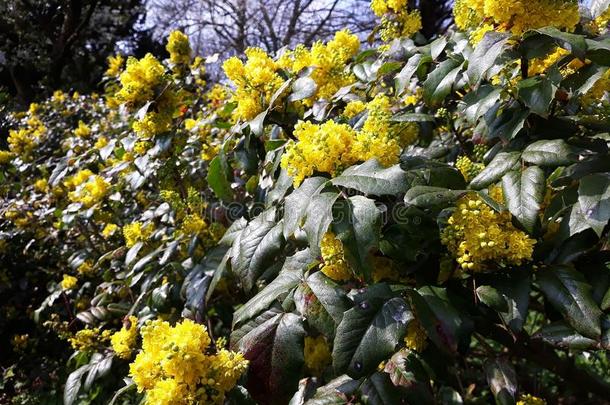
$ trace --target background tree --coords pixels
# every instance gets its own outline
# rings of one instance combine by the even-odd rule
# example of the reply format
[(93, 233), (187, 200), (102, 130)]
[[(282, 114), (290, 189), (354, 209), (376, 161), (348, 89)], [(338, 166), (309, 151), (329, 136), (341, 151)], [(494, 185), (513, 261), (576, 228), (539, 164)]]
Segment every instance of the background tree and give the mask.
[(116, 50), (117, 44), (139, 54), (156, 46), (146, 31), (138, 28), (145, 15), (145, 6), (143, 0), (7, 0), (0, 2), (0, 85), (5, 87), (16, 96), (19, 103), (24, 104), (55, 89), (70, 88), (84, 92), (96, 89), (105, 67), (105, 58)]

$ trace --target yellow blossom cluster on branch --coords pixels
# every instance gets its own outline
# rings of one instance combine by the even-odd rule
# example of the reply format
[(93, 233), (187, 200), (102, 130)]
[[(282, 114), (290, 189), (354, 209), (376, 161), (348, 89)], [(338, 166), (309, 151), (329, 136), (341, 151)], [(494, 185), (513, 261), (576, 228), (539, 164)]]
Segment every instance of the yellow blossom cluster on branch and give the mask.
[(494, 262), (498, 265), (521, 265), (524, 261), (531, 260), (535, 240), (513, 226), (511, 222), (511, 216), (509, 212), (496, 212), (490, 207), (476, 194), (470, 193), (458, 200), (456, 210), (448, 221), (448, 225), (441, 234), (441, 240), (455, 258), (463, 270), (478, 271), (485, 269), (486, 265)]
[(462, 30), (475, 29), (484, 26), (486, 31), (493, 30), (510, 32), (518, 36), (528, 30), (549, 26), (568, 31), (573, 30), (580, 20), (579, 7), (576, 0), (461, 0), (456, 0), (454, 7), (455, 24)]
[[(260, 48), (249, 48), (246, 52), (246, 64), (236, 57), (229, 58), (223, 65), (224, 72), (236, 87), (232, 98), (237, 104), (235, 115), (237, 119), (250, 120), (269, 107), (272, 98), (285, 82), (284, 78), (281, 73), (294, 76), (298, 74), (305, 68), (313, 68), (310, 76), (316, 84), (316, 91), (313, 96), (301, 101), (303, 105), (311, 106), (315, 100), (330, 98), (341, 88), (355, 82), (355, 77), (346, 68), (347, 62), (356, 55), (360, 47), (360, 40), (346, 29), (336, 33), (333, 39), (326, 43), (317, 41), (310, 48), (300, 45), (293, 50), (287, 50), (276, 61)], [(282, 101), (282, 94), (278, 94), (278, 101)]]
[(327, 173), (334, 176), (355, 163), (375, 158), (379, 160), (382, 165), (387, 166), (397, 163), (400, 153), (404, 147), (416, 140), (419, 130), (417, 123), (397, 123), (391, 122), (391, 106), (389, 98), (382, 94), (375, 97), (367, 106), (368, 116), (360, 131), (356, 131), (348, 125), (337, 123), (331, 120), (320, 125), (309, 122), (299, 122), (295, 128), (294, 134), (298, 141), (291, 141), (286, 148), (286, 152), (283, 156), (281, 164), (293, 178), (295, 186), (299, 185), (303, 179), (316, 172)]
[(352, 272), (345, 258), (343, 245), (341, 241), (337, 239), (334, 233), (330, 232), (326, 232), (323, 237), (320, 243), (320, 246), (323, 263), (321, 270), (328, 277), (336, 281), (346, 281), (352, 279)]
[(320, 335), (316, 337), (306, 336), (304, 340), (304, 357), (305, 365), (313, 376), (321, 376), (327, 366), (329, 366), (331, 362), (331, 352), (328, 344), (324, 336)]
[(224, 402), (226, 392), (230, 390), (247, 368), (248, 362), (240, 353), (221, 348), (211, 351), (211, 340), (205, 327), (186, 319), (172, 327), (167, 321), (153, 320), (141, 328), (142, 349), (130, 366), (130, 372), (139, 392), (146, 392), (146, 404), (155, 405), (176, 405), (197, 403), (220, 404)]
[(389, 41), (396, 38), (409, 37), (422, 29), (422, 22), (419, 10), (408, 10), (408, 0), (371, 0), (371, 8), (376, 15), (381, 18), (381, 37), (383, 41)]
[(119, 358), (127, 359), (131, 357), (132, 351), (135, 346), (138, 334), (137, 331), (137, 318), (134, 316), (129, 316), (121, 329), (113, 334), (110, 339), (112, 347)]

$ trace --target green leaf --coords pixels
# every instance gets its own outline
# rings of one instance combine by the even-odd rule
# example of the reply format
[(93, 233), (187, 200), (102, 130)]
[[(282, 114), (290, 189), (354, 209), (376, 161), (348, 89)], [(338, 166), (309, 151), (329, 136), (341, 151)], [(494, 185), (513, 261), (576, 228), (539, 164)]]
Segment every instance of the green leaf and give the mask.
[(313, 197), (319, 193), (322, 187), (328, 180), (328, 179), (321, 177), (306, 178), (301, 185), (289, 195), (285, 198), (284, 207), (284, 236), (287, 240), (300, 226), (302, 220)]
[(525, 121), (530, 114), (529, 110), (517, 103), (511, 105), (502, 109), (499, 114), (493, 108), (486, 112), (484, 117), (488, 127), (488, 138), (490, 139), (499, 138), (505, 141), (509, 141), (515, 138), (524, 127)]
[(573, 34), (561, 31), (553, 27), (546, 27), (535, 30), (538, 33), (554, 39), (558, 45), (569, 51), (577, 57), (584, 60), (587, 47), (584, 35)]
[(377, 71), (377, 77), (379, 78), (390, 73), (395, 71), (401, 68), (402, 67), (402, 63), (398, 62), (387, 62), (382, 65), (381, 65)]
[(462, 71), (461, 62), (453, 59), (447, 59), (439, 64), (436, 69), (429, 74), (423, 85), (423, 98), (427, 105), (435, 105), (440, 103), (450, 93), (458, 75)]
[(349, 402), (349, 398), (353, 398), (361, 384), (361, 380), (355, 380), (346, 375), (341, 375), (323, 386), (318, 388), (312, 398), (306, 401), (304, 405), (344, 405)]
[(230, 185), (228, 164), (226, 161), (226, 156), (222, 153), (213, 158), (209, 165), (207, 177), (207, 181), (210, 187), (214, 192), (217, 197), (224, 201), (231, 201), (233, 194)]
[(305, 280), (301, 284), (296, 290), (294, 298), (297, 310), (302, 316), (308, 320), (308, 324), (316, 329), (326, 336), (331, 341), (334, 339), (336, 328), (342, 320), (343, 313), (350, 308), (350, 302), (344, 291), (335, 282), (319, 271), (312, 274)]
[(475, 86), (485, 78), (485, 75), (495, 64), (500, 55), (507, 49), (507, 41), (509, 40), (510, 36), (504, 33), (490, 31), (486, 33), (482, 40), (478, 44), (474, 52), (469, 60), (469, 65), (466, 74), (472, 87)]
[(573, 267), (556, 265), (536, 273), (536, 278), (540, 288), (554, 308), (561, 313), (566, 321), (578, 332), (584, 336), (594, 339), (598, 339), (601, 334), (601, 318), (602, 312), (595, 302), (592, 296), (592, 287), (586, 281), (582, 274), (575, 270)]
[(432, 341), (440, 350), (449, 355), (455, 355), (468, 339), (468, 336), (472, 327), (470, 320), (464, 317), (454, 306), (450, 300), (446, 290), (442, 288), (427, 286), (417, 290), (408, 290), (408, 294), (415, 313), (418, 315), (418, 319)]
[(245, 290), (250, 291), (258, 279), (276, 258), (276, 254), (280, 251), (284, 241), (282, 234), (282, 222), (276, 224), (274, 221), (267, 220), (265, 212), (251, 221), (235, 241), (231, 253), (231, 265), (233, 270), (238, 276)]
[(305, 334), (301, 319), (297, 314), (288, 313), (276, 315), (253, 329), (239, 340), (238, 348), (250, 362), (248, 370), (247, 388), (249, 392), (258, 403), (279, 404), (285, 404), (297, 388), (304, 364), (303, 349), (303, 341)]
[(288, 97), (288, 101), (291, 102), (302, 100), (310, 97), (315, 94), (317, 89), (317, 85), (315, 81), (310, 77), (301, 77), (294, 81), (292, 85), (292, 93)]
[(470, 183), (470, 187), (476, 190), (484, 188), (498, 181), (510, 170), (518, 163), (520, 156), (520, 152), (499, 152), (478, 176), (476, 176)]
[(379, 245), (379, 238), (382, 222), (381, 211), (377, 207), (374, 200), (361, 196), (353, 196), (346, 200), (338, 200), (333, 208), (333, 218), (334, 216), (333, 228), (336, 234), (337, 238), (343, 242), (346, 259), (353, 269), (359, 274), (369, 277), (372, 270), (368, 261), (369, 253)]
[(584, 215), (586, 221), (597, 234), (600, 237), (610, 218), (610, 174), (606, 173), (595, 173), (582, 178), (578, 190), (578, 200), (581, 211)]
[(466, 190), (451, 190), (439, 187), (423, 186), (415, 186), (405, 193), (404, 201), (408, 204), (424, 208), (435, 207), (445, 208), (465, 194)]
[(519, 82), (518, 86), (518, 97), (529, 107), (531, 111), (543, 117), (547, 117), (550, 105), (555, 96), (556, 86), (546, 77), (536, 76)]
[(408, 402), (409, 403), (434, 403), (431, 388), (429, 382), (431, 378), (427, 370), (427, 367), (416, 353), (407, 349), (403, 349), (393, 355), (384, 367), (384, 372), (388, 374), (391, 381), (396, 387), (401, 387)]
[(433, 115), (420, 113), (411, 113), (408, 112), (404, 113), (400, 113), (393, 116), (391, 120), (395, 122), (435, 122), (435, 118)]
[(522, 155), (522, 158), (525, 162), (544, 167), (564, 166), (577, 161), (576, 154), (577, 150), (562, 139), (555, 139), (553, 140), (543, 140), (537, 141), (527, 146)]
[(139, 252), (142, 248), (144, 246), (144, 242), (140, 241), (133, 245), (128, 251), (125, 258), (125, 265), (128, 266), (136, 259)]
[(410, 186), (408, 180), (407, 174), (397, 165), (385, 169), (376, 159), (372, 159), (362, 164), (349, 167), (339, 176), (331, 180), (332, 184), (357, 190), (363, 193), (381, 196), (384, 195), (394, 195), (406, 192)]
[(519, 171), (512, 171), (505, 174), (502, 179), (503, 193), (505, 197), (506, 205), (511, 213), (521, 224), (528, 233), (533, 234), (538, 220), (538, 216), (544, 197), (546, 183), (544, 172), (538, 166), (530, 166), (521, 172)]
[(500, 311), (499, 314), (503, 321), (510, 329), (515, 334), (520, 332), (527, 318), (531, 287), (531, 278), (527, 271), (518, 272), (514, 270), (512, 273), (504, 277), (497, 276), (493, 282), (494, 287), (502, 297), (506, 300), (508, 307), (506, 311)]
[(517, 392), (517, 377), (513, 366), (506, 360), (499, 358), (490, 360), (485, 364), (485, 372), (489, 386), (496, 400), (496, 404), (504, 405), (515, 404), (515, 396)]
[(396, 297), (384, 302), (381, 298), (362, 301), (355, 307), (347, 311), (338, 327), (334, 342), (332, 355), (334, 368), (337, 373), (347, 372), (348, 375), (356, 377), (365, 375), (376, 369), (380, 362), (389, 356), (404, 337), (406, 333), (407, 322), (413, 317), (406, 302), (401, 298)]
[(572, 328), (563, 322), (556, 322), (544, 326), (537, 332), (533, 336), (534, 339), (539, 339), (558, 348), (578, 350), (584, 350), (595, 349), (598, 345), (597, 341), (583, 336), (577, 332)]
[(417, 53), (409, 58), (407, 62), (403, 68), (396, 77), (395, 80), (396, 94), (398, 95), (402, 94), (402, 93), (409, 84), (413, 76), (421, 67), (427, 63), (431, 63), (433, 59), (429, 56)]
[(325, 192), (320, 194), (314, 195), (307, 207), (305, 224), (304, 224), (303, 228), (307, 236), (311, 250), (314, 255), (320, 255), (320, 250), (319, 246), (323, 236), (327, 231), (333, 219), (332, 207), (339, 196), (339, 194), (335, 192)]
[(300, 283), (303, 277), (304, 273), (316, 259), (311, 253), (309, 249), (298, 252), (293, 256), (287, 258), (280, 272), (276, 278), (261, 291), (246, 303), (235, 311), (233, 317), (233, 326), (243, 323), (269, 307), (275, 301), (282, 301), (284, 297)]
[(497, 290), (491, 286), (487, 285), (480, 285), (475, 291), (476, 294), (479, 300), (491, 308), (499, 312), (507, 312), (509, 308), (507, 301), (503, 295)]
[(375, 372), (369, 377), (364, 380), (360, 388), (362, 395), (362, 399), (364, 403), (372, 405), (393, 405), (401, 402), (403, 395), (393, 384), (386, 373)]

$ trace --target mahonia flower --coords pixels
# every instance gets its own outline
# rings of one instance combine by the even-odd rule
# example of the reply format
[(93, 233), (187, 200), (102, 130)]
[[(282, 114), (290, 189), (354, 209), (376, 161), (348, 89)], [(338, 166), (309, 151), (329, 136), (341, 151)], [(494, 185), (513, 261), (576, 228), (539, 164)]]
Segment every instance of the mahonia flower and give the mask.
[(45, 126), (39, 118), (34, 115), (27, 120), (27, 126), (16, 130), (9, 130), (9, 135), (7, 139), (9, 151), (16, 155), (20, 156), (24, 159), (28, 159), (35, 146), (44, 136), (47, 130)]
[[(559, 1), (555, 0), (531, 0), (527, 1), (521, 0), (456, 0), (453, 11), (456, 24), (460, 29), (464, 30), (478, 27), (482, 24), (493, 24), (497, 31), (511, 32), (516, 35), (520, 35), (526, 31), (547, 26), (551, 26), (561, 29), (572, 31), (578, 23), (580, 19), (578, 2), (574, 0)], [(488, 27), (484, 29), (489, 31)]]
[(237, 103), (237, 107), (234, 112), (237, 118), (247, 120), (251, 120), (264, 110), (270, 102), (271, 98), (282, 85), (284, 81), (278, 72), (278, 66), (274, 60), (263, 50), (259, 48), (249, 48), (245, 51), (247, 59), (245, 64), (236, 57), (230, 58), (224, 62), (223, 67), (224, 71), (227, 76), (235, 85), (236, 89), (231, 99)]
[(34, 188), (39, 192), (46, 192), (48, 188), (48, 183), (47, 179), (43, 178), (42, 179), (38, 179), (34, 184)]
[(458, 200), (456, 210), (448, 221), (448, 226), (442, 231), (441, 240), (464, 270), (478, 271), (484, 269), (487, 262), (494, 262), (500, 265), (519, 265), (526, 261), (531, 259), (535, 240), (512, 225), (510, 212), (506, 211), (499, 213), (494, 211), (475, 194), (471, 193)]
[(427, 334), (420, 322), (416, 318), (408, 324), (407, 329), (407, 333), (404, 339), (405, 345), (408, 349), (418, 352), (422, 352), (426, 348), (427, 344)]
[(320, 246), (323, 263), (321, 270), (328, 277), (336, 281), (346, 281), (352, 279), (352, 272), (348, 264), (345, 259), (343, 245), (341, 241), (336, 238), (335, 234), (329, 231), (325, 233), (320, 243)]
[(366, 103), (363, 102), (359, 100), (355, 100), (357, 101), (350, 101), (346, 106), (344, 110), (342, 115), (347, 118), (350, 119), (354, 117), (359, 114), (366, 109)]
[(106, 239), (107, 239), (114, 235), (118, 229), (118, 225), (113, 223), (109, 223), (108, 225), (107, 223), (101, 233), (105, 240)]
[(116, 97), (120, 102), (124, 102), (131, 108), (135, 108), (144, 104), (148, 101), (154, 99), (156, 91), (161, 90), (166, 82), (165, 73), (165, 69), (161, 63), (151, 54), (147, 54), (145, 57), (139, 60), (135, 58), (131, 57), (127, 60), (127, 65), (125, 70), (120, 76), (120, 81), (122, 88), (116, 93)]
[(153, 225), (151, 223), (144, 225), (140, 222), (134, 222), (124, 226), (123, 229), (123, 233), (127, 247), (130, 248), (134, 245), (139, 242), (144, 242), (148, 240), (152, 233), (154, 229)]
[(68, 275), (69, 274), (64, 274), (63, 277), (62, 281), (60, 283), (61, 288), (64, 290), (70, 290), (74, 288), (78, 284), (78, 280), (76, 277)]
[(79, 121), (78, 126), (74, 131), (74, 134), (78, 137), (86, 138), (90, 136), (91, 132), (91, 130), (83, 121)]
[(110, 183), (109, 183), (99, 175), (91, 175), (86, 182), (82, 184), (74, 191), (69, 193), (70, 200), (74, 202), (79, 202), (88, 208), (101, 201), (106, 195), (110, 189)]
[(339, 124), (331, 120), (319, 125), (308, 122), (300, 122), (295, 126), (294, 135), (299, 142), (290, 141), (282, 158), (281, 165), (293, 179), (295, 186), (299, 185), (305, 177), (311, 176), (315, 171), (327, 173), (334, 176), (358, 161), (358, 157), (354, 152), (354, 144), (356, 140), (356, 133), (351, 127), (345, 124)]
[(131, 358), (132, 351), (135, 345), (138, 334), (137, 329), (137, 318), (134, 316), (129, 316), (127, 320), (124, 321), (123, 327), (112, 335), (110, 340), (113, 349), (118, 357), (125, 359)]
[(107, 59), (108, 67), (105, 74), (110, 77), (117, 77), (120, 75), (123, 64), (125, 60), (122, 55), (118, 54), (114, 56), (109, 56)]
[(375, 158), (384, 166), (389, 166), (398, 162), (400, 154), (403, 148), (416, 140), (419, 132), (419, 127), (417, 123), (408, 122), (400, 123), (393, 123), (391, 120), (392, 115), (390, 99), (384, 94), (380, 94), (367, 104), (368, 116), (361, 130), (357, 135), (357, 140), (355, 150), (358, 160), (363, 161)]
[(26, 334), (17, 335), (19, 334), (12, 336), (11, 343), (15, 351), (22, 351), (27, 347), (29, 340), (29, 336), (30, 335)]
[(476, 163), (466, 156), (460, 156), (457, 160), (455, 164), (456, 168), (461, 172), (465, 180), (469, 182), (479, 174), (485, 167), (485, 165), (481, 163)]
[(170, 56), (170, 61), (175, 65), (189, 65), (191, 58), (191, 49), (188, 37), (180, 31), (177, 30), (172, 32), (169, 36), (168, 41), (166, 48)]
[(171, 404), (210, 403), (219, 404), (223, 403), (226, 392), (232, 388), (247, 368), (248, 362), (241, 353), (230, 352), (222, 347), (214, 353), (209, 353), (211, 340), (205, 327), (186, 319), (172, 327), (167, 322), (159, 320), (151, 321), (141, 328), (142, 350), (130, 366), (130, 372), (139, 392), (146, 392), (146, 404)]
[(422, 29), (422, 22), (419, 10), (408, 11), (408, 0), (371, 0), (371, 8), (377, 17), (382, 17), (381, 24), (381, 37), (383, 41), (389, 41), (395, 38), (409, 37)]
[(517, 401), (517, 405), (546, 405), (546, 401), (542, 398), (536, 397), (530, 394), (526, 394), (521, 396), (519, 401)]
[(99, 328), (87, 328), (78, 331), (74, 336), (68, 339), (73, 349), (82, 352), (89, 352), (94, 350), (109, 340), (112, 332), (108, 330), (101, 332)]
[(93, 271), (93, 267), (92, 262), (87, 260), (88, 261), (84, 261), (76, 270), (81, 275), (91, 275)]
[(0, 150), (0, 165), (5, 165), (11, 162), (14, 156), (14, 155), (12, 152), (4, 150)]
[(323, 336), (320, 335), (316, 337), (306, 336), (304, 340), (304, 359), (306, 368), (308, 369), (313, 376), (321, 376), (325, 369), (331, 362), (331, 354), (329, 346)]

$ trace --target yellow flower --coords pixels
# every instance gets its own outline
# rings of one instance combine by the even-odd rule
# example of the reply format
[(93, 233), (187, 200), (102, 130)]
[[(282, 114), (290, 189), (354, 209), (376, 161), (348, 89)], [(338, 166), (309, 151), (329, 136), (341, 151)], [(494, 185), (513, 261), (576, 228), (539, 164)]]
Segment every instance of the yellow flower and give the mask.
[(366, 104), (359, 100), (355, 100), (357, 101), (352, 101), (347, 104), (342, 115), (350, 119), (354, 117), (359, 114), (366, 109)]
[(93, 266), (91, 262), (89, 261), (85, 261), (77, 268), (77, 272), (81, 275), (89, 275), (91, 274), (93, 270)]
[(147, 54), (144, 58), (138, 60), (132, 57), (128, 58), (126, 68), (120, 76), (120, 81), (122, 88), (116, 93), (116, 97), (119, 101), (127, 104), (130, 108), (139, 106), (155, 98), (155, 93), (161, 90), (166, 81), (165, 76), (165, 69), (161, 63), (151, 54)]
[(408, 324), (407, 329), (407, 333), (404, 339), (406, 347), (411, 350), (418, 352), (422, 352), (426, 348), (427, 344), (427, 334), (418, 320), (414, 319)]
[(104, 147), (108, 144), (108, 138), (107, 138), (104, 136), (100, 136), (94, 145), (94, 148), (99, 149), (103, 148)]
[[(511, 215), (507, 211), (499, 213), (494, 211), (474, 193), (470, 193), (458, 200), (456, 210), (448, 221), (448, 226), (441, 232), (441, 240), (455, 258), (463, 270), (478, 271), (486, 268), (487, 263), (494, 263), (498, 265), (519, 265), (523, 262), (531, 259), (534, 245), (536, 241), (528, 237), (528, 235), (514, 227), (511, 222)], [(494, 192), (498, 198), (497, 192)]]
[(457, 169), (461, 172), (465, 180), (469, 182), (481, 172), (486, 166), (480, 163), (475, 163), (470, 160), (467, 156), (460, 156), (457, 160), (455, 165)]
[(118, 54), (114, 56), (109, 56), (107, 59), (108, 65), (108, 69), (107, 69), (105, 74), (110, 77), (118, 77), (121, 72), (124, 61), (124, 58), (119, 54)]
[(306, 368), (308, 369), (313, 376), (321, 376), (324, 371), (331, 362), (331, 353), (328, 345), (323, 335), (321, 335), (316, 337), (306, 336), (304, 340), (304, 359)]
[(34, 184), (34, 187), (37, 191), (42, 193), (47, 191), (48, 187), (48, 184), (47, 179), (43, 178), (42, 179), (38, 179)]
[(115, 232), (119, 229), (118, 225), (112, 223), (106, 224), (101, 233), (105, 240), (106, 239), (107, 239), (116, 233)]
[(517, 405), (546, 405), (546, 401), (544, 399), (536, 397), (530, 394), (524, 394), (526, 395), (522, 395), (519, 401), (517, 401)]
[(69, 193), (69, 197), (71, 201), (81, 203), (88, 208), (94, 205), (102, 200), (110, 190), (110, 183), (109, 183), (99, 175), (91, 175), (85, 183), (80, 184), (76, 190)]
[(130, 374), (136, 384), (138, 391), (146, 393), (146, 404), (183, 404), (201, 403), (220, 404), (224, 402), (226, 392), (233, 388), (239, 378), (247, 368), (248, 362), (240, 353), (231, 352), (223, 348), (217, 349), (216, 352), (210, 350), (211, 340), (205, 327), (186, 319), (172, 327), (163, 320), (150, 321), (141, 328), (142, 349), (130, 366)]
[(111, 336), (111, 345), (118, 357), (125, 359), (131, 358), (132, 349), (134, 348), (138, 334), (137, 329), (137, 318), (134, 316), (129, 316), (128, 319), (124, 322), (124, 326), (118, 331)]
[(91, 130), (83, 121), (79, 121), (78, 126), (74, 131), (74, 134), (78, 137), (86, 138), (90, 136), (91, 132)]
[(78, 331), (74, 336), (68, 339), (73, 349), (79, 351), (84, 352), (88, 352), (94, 350), (105, 342), (110, 338), (110, 331), (106, 331), (100, 332), (99, 328), (87, 328)]
[(60, 283), (61, 288), (64, 290), (70, 290), (77, 286), (78, 280), (77, 278), (66, 274), (64, 274), (63, 277), (62, 281)]
[(0, 150), (0, 165), (5, 165), (11, 162), (14, 156), (13, 153), (10, 152), (5, 150)]
[(335, 237), (334, 233), (330, 232), (326, 232), (323, 237), (320, 246), (323, 263), (321, 270), (328, 277), (336, 281), (346, 281), (352, 279), (352, 273), (350, 268), (344, 257), (344, 251), (342, 242)]
[(169, 35), (168, 42), (166, 49), (169, 53), (171, 62), (176, 65), (187, 65), (190, 63), (191, 55), (191, 49), (188, 38), (185, 34), (180, 31), (176, 30)]
[(140, 222), (134, 222), (124, 226), (123, 229), (123, 233), (127, 247), (130, 248), (138, 242), (144, 242), (148, 240), (152, 233), (154, 229), (151, 223), (144, 225)]

